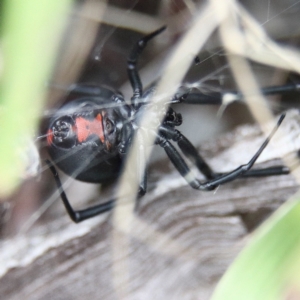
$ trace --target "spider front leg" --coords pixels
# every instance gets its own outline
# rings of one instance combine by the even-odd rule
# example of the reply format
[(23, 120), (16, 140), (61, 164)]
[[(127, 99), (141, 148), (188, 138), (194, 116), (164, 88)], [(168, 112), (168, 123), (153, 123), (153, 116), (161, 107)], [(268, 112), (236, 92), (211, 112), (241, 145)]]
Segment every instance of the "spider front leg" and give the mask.
[[(158, 141), (159, 145), (163, 147), (171, 161), (178, 171), (186, 180), (192, 188), (200, 190), (213, 190), (219, 185), (232, 181), (236, 178), (246, 176), (251, 174), (251, 170), (250, 170), (273, 136), (283, 120), (286, 115), (282, 115), (279, 120), (275, 128), (274, 128), (269, 136), (248, 163), (240, 166), (232, 171), (224, 174), (215, 174), (219, 177), (211, 179), (205, 182), (201, 182), (194, 176), (181, 155), (177, 151), (167, 138), (159, 134)], [(285, 167), (277, 167), (273, 168), (269, 168), (260, 170), (254, 170), (252, 176), (259, 176), (280, 175), (273, 171), (277, 170), (278, 172), (283, 171), (279, 174), (286, 174), (287, 168)], [(268, 170), (270, 172), (268, 175)]]
[[(192, 92), (184, 88), (181, 88), (172, 100), (171, 103), (175, 104), (178, 103), (192, 104), (205, 105), (222, 105), (230, 102), (243, 100), (244, 96), (241, 92), (235, 91), (216, 92), (206, 93), (196, 92)], [(260, 89), (260, 93), (266, 96), (280, 94), (280, 95), (292, 92), (299, 91), (300, 85), (298, 84), (289, 84), (281, 86), (275, 86), (265, 87)]]
[(143, 51), (147, 44), (149, 40), (150, 40), (162, 32), (166, 29), (166, 26), (164, 26), (159, 29), (145, 36), (138, 41), (131, 51), (127, 61), (127, 69), (130, 82), (133, 89), (133, 95), (131, 99), (131, 101), (136, 110), (137, 109), (138, 109), (140, 105), (140, 101), (139, 101), (142, 96), (143, 92), (143, 88), (142, 84), (137, 68), (138, 59), (142, 51)]

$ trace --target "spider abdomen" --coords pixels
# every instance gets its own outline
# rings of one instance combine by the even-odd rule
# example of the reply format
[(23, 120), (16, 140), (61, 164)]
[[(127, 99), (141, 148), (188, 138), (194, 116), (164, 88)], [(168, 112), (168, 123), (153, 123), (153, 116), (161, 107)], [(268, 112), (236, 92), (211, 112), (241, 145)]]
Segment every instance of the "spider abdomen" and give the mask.
[(118, 177), (122, 166), (123, 157), (120, 153), (120, 147), (124, 153), (124, 132), (126, 127), (126, 136), (128, 136), (128, 130), (131, 131), (128, 121), (131, 112), (125, 104), (116, 103), (113, 91), (109, 93), (103, 88), (105, 92), (104, 96), (83, 97), (67, 103), (60, 108), (53, 116), (50, 120), (47, 135), (47, 144), (50, 157), (63, 172), (72, 177), (82, 181), (94, 183), (102, 183), (114, 179)]

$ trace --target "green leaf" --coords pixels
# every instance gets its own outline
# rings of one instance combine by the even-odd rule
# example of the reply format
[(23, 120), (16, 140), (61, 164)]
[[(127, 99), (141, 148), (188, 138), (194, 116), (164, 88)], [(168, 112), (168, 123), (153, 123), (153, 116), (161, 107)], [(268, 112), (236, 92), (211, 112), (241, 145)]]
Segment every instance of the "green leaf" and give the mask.
[(300, 205), (299, 201), (294, 200), (288, 202), (280, 209), (255, 232), (247, 247), (241, 253), (223, 277), (218, 285), (212, 298), (212, 300), (236, 299), (241, 300), (255, 300), (300, 299)]
[(49, 0), (5, 0), (2, 5), (1, 31), (0, 84), (0, 196), (7, 196), (17, 186), (23, 175), (26, 165), (20, 154), (27, 150), (28, 139), (34, 135), (42, 110), (45, 97), (45, 86), (51, 72), (58, 44), (71, 0), (61, 0), (57, 1)]

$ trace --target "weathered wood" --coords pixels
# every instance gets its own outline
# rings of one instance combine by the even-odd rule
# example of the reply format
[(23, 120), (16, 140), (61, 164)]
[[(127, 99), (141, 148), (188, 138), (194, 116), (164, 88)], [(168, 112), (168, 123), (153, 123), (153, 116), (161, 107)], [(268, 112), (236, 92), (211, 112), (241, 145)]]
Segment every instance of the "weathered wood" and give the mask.
[[(65, 213), (36, 226), (29, 232), (1, 242), (0, 247), (0, 299), (53, 299), (118, 299), (169, 299), (208, 299), (221, 276), (245, 244), (245, 238), (249, 231), (297, 191), (299, 185), (292, 175), (263, 178), (241, 179), (225, 185), (213, 192), (200, 192), (191, 189), (172, 167), (169, 161), (166, 159), (153, 165), (150, 171), (149, 191), (141, 201), (134, 215), (130, 232), (123, 232), (116, 228), (112, 221), (112, 214), (108, 214), (89, 220), (77, 225), (71, 223)], [(247, 161), (259, 146), (263, 138), (257, 127), (244, 127), (207, 144), (202, 149), (214, 169), (229, 169)], [(283, 136), (289, 135), (290, 139), (285, 139), (277, 149), (283, 154), (294, 153), (295, 149), (299, 149), (299, 114), (294, 111), (287, 118), (282, 127)], [(270, 159), (277, 156), (276, 151), (269, 148), (264, 155), (262, 166), (280, 164), (280, 160)], [(292, 149), (287, 141), (292, 141)]]

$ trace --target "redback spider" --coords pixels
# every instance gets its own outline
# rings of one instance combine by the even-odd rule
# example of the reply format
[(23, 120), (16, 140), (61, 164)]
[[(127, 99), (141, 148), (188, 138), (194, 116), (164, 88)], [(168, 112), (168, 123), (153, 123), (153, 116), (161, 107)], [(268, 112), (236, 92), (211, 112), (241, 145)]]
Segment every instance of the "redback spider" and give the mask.
[[(135, 133), (139, 128), (140, 122), (147, 106), (152, 104), (148, 100), (155, 90), (152, 86), (144, 92), (137, 68), (137, 63), (140, 55), (150, 40), (165, 30), (165, 26), (139, 39), (129, 54), (127, 67), (128, 75), (133, 91), (130, 105), (126, 103), (122, 94), (101, 86), (95, 86), (83, 84), (76, 85), (70, 92), (82, 95), (61, 107), (50, 120), (47, 135), (47, 146), (52, 162), (47, 162), (53, 174), (64, 205), (71, 219), (77, 223), (110, 210), (114, 207), (115, 199), (81, 210), (74, 210), (67, 198), (54, 164), (68, 175), (82, 181), (93, 183), (104, 183), (118, 178)], [(214, 190), (218, 186), (240, 177), (251, 177), (280, 175), (289, 173), (289, 169), (284, 166), (278, 166), (261, 169), (251, 169), (284, 119), (285, 115), (281, 115), (276, 126), (248, 163), (242, 165), (227, 173), (215, 173), (200, 155), (192, 144), (176, 127), (182, 124), (182, 116), (169, 106), (156, 134), (155, 144), (161, 146), (181, 176), (185, 178), (190, 186), (194, 189), (208, 191)], [(208, 94), (192, 93), (188, 91), (180, 91), (170, 100), (170, 104), (182, 103), (191, 104), (222, 104), (223, 98), (221, 93)], [(280, 87), (270, 87), (261, 90), (263, 94), (283, 93), (288, 91), (298, 89), (293, 84)], [(140, 170), (138, 198), (146, 194), (147, 186), (146, 170)], [(186, 162), (185, 157), (191, 160), (206, 179), (204, 182), (199, 181), (191, 172)], [(144, 161), (142, 150), (139, 154), (138, 161)], [(182, 154), (177, 151), (172, 142), (177, 144)], [(241, 97), (239, 93), (235, 93), (236, 98)]]

